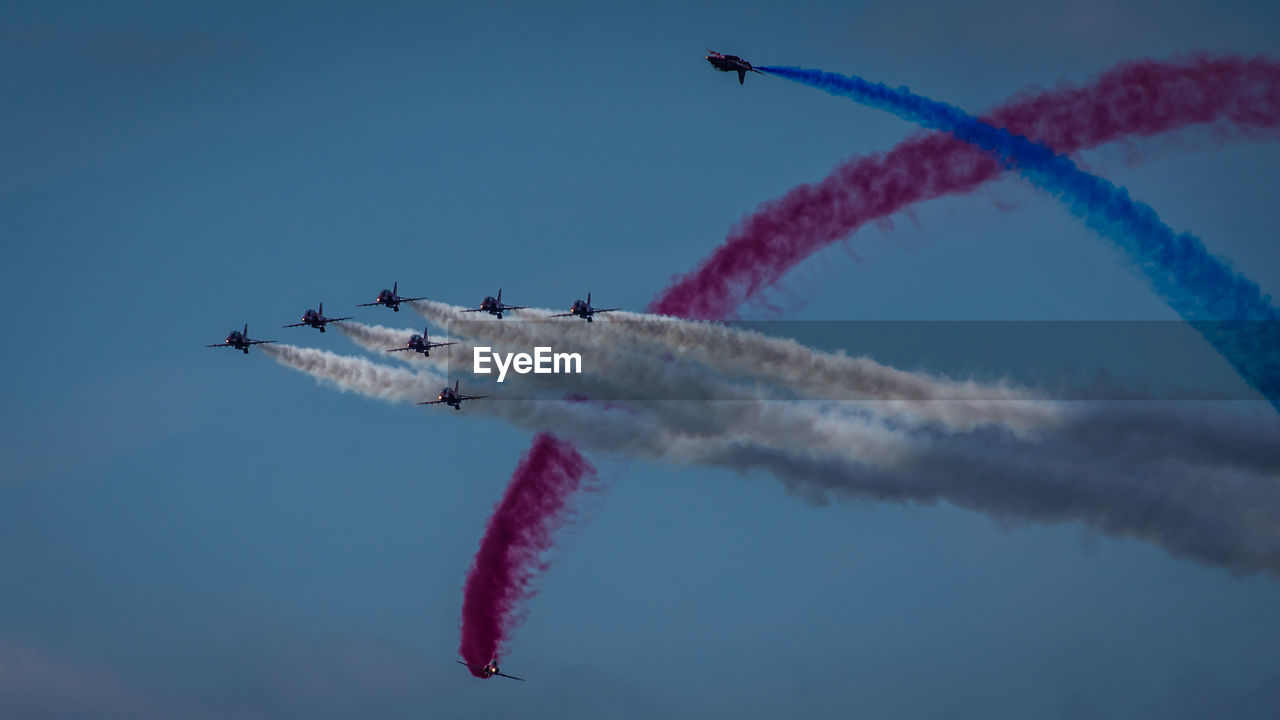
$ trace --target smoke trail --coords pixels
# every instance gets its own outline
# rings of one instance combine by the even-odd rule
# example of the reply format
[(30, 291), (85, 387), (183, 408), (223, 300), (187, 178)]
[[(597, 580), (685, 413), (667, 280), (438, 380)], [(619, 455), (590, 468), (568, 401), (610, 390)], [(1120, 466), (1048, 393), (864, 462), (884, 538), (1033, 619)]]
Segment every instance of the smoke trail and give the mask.
[[(731, 400), (744, 398), (724, 381), (727, 374), (771, 384), (788, 393), (813, 400), (856, 399), (880, 401), (879, 411), (909, 422), (927, 422), (962, 431), (989, 424), (1006, 426), (1018, 433), (1031, 433), (1052, 423), (1058, 408), (1027, 391), (1002, 384), (963, 382), (890, 368), (867, 358), (817, 352), (793, 341), (709, 323), (619, 312), (588, 329), (580, 323), (548, 322), (477, 322), (462, 315), (461, 308), (434, 301), (422, 301), (413, 306), (436, 325), (483, 337), (489, 342), (530, 346), (570, 338), (573, 347), (590, 351), (588, 370), (629, 389), (661, 387), (666, 398)], [(567, 389), (597, 397), (609, 397), (608, 391), (591, 394), (589, 384), (573, 376)], [(677, 354), (684, 362), (653, 362), (654, 355)], [(462, 343), (460, 355), (466, 357), (474, 343)]]
[[(734, 228), (724, 243), (692, 271), (664, 290), (649, 306), (651, 312), (692, 318), (722, 319), (816, 251), (847, 236), (865, 223), (890, 215), (917, 201), (971, 191), (1002, 173), (1001, 165), (991, 156), (945, 134), (930, 133), (908, 139), (886, 153), (847, 160), (820, 182), (798, 186), (780, 198), (764, 203)], [(1126, 63), (1104, 74), (1087, 87), (1064, 87), (1038, 94), (1023, 93), (984, 116), (993, 124), (1027, 136), (1066, 154), (1129, 136), (1149, 136), (1196, 124), (1230, 123), (1237, 135), (1280, 126), (1280, 61), (1198, 56), (1170, 63), (1151, 61)]]
[[(474, 402), (467, 409), (500, 417), (522, 428), (551, 429), (591, 450), (693, 465), (770, 472), (792, 491), (817, 503), (835, 496), (924, 504), (944, 501), (1008, 521), (1081, 522), (1110, 535), (1143, 539), (1177, 555), (1242, 572), (1265, 571), (1280, 577), (1280, 421), (1272, 414), (1222, 412), (1201, 403), (1082, 403), (1063, 419), (1062, 426), (1041, 440), (1028, 442), (992, 427), (955, 435), (890, 428), (868, 415), (827, 415), (789, 403), (742, 403), (724, 413), (706, 413), (707, 427), (677, 430), (663, 415), (673, 403), (635, 404), (636, 413), (611, 412), (586, 402)], [(421, 399), (439, 378), (324, 351), (283, 346), (263, 346), (274, 359), (347, 390), (395, 402)]]
[(1280, 315), (1256, 283), (1231, 269), (1228, 264), (1209, 253), (1198, 237), (1173, 232), (1148, 205), (1132, 200), (1126, 190), (1080, 169), (1070, 159), (1041, 144), (976, 119), (957, 108), (915, 94), (904, 88), (893, 89), (884, 84), (823, 71), (788, 67), (764, 67), (764, 71), (894, 113), (929, 128), (943, 130), (996, 156), (1004, 164), (1017, 170), (1038, 187), (1062, 199), (1091, 229), (1112, 240), (1157, 294), (1182, 318), (1189, 321), (1240, 321), (1237, 325), (1196, 326), (1208, 342), (1256, 389), (1280, 411)]
[[(532, 580), (547, 567), (543, 557), (553, 546), (555, 532), (568, 520), (570, 498), (577, 492), (590, 489), (597, 479), (595, 468), (570, 445), (547, 432), (537, 436), (517, 467), (503, 496), (489, 520), (477, 554), (466, 578), (462, 611), (460, 655), (470, 665), (483, 667), (487, 662), (500, 660), (511, 632), (521, 619), (519, 608), (536, 593)], [(472, 675), (483, 676), (473, 668)]]

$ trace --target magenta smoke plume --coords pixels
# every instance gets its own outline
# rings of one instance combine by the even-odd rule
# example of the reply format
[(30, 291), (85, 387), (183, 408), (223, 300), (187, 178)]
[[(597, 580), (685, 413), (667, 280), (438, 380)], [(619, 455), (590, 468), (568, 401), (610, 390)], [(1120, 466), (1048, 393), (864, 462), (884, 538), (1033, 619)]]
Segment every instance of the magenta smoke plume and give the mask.
[[(511, 633), (523, 617), (521, 608), (536, 592), (533, 579), (548, 566), (543, 555), (554, 546), (555, 533), (572, 515), (571, 498), (580, 490), (597, 482), (596, 470), (573, 446), (549, 433), (537, 435), (517, 467), (503, 496), (489, 520), (477, 554), (466, 578), (462, 611), (460, 654), (466, 663), (478, 667), (501, 659)], [(472, 675), (483, 676), (473, 668)]]
[[(694, 270), (676, 280), (650, 304), (649, 311), (693, 319), (723, 319), (813, 253), (844, 238), (869, 221), (887, 217), (915, 202), (970, 191), (1004, 172), (994, 157), (943, 133), (929, 133), (908, 139), (886, 153), (846, 160), (821, 182), (797, 186), (781, 198), (765, 202), (736, 226), (724, 243)], [(1171, 63), (1144, 61), (1125, 64), (1103, 74), (1089, 87), (1063, 87), (1034, 95), (1020, 94), (982, 118), (1066, 154), (1129, 136), (1150, 136), (1197, 124), (1220, 123), (1244, 134), (1280, 127), (1280, 61), (1226, 57), (1195, 57)]]

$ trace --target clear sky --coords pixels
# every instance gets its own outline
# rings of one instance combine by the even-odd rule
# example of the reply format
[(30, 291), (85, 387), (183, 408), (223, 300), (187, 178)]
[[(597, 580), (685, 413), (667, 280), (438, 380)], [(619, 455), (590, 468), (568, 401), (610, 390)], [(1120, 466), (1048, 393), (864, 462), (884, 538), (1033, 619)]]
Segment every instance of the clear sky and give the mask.
[[(397, 279), (402, 292), (468, 305), (502, 287), (508, 303), (561, 307), (592, 290), (596, 304), (641, 309), (672, 276), (692, 268), (755, 206), (857, 154), (884, 150), (915, 130), (899, 120), (776, 78), (714, 73), (702, 58), (709, 47), (760, 63), (819, 67), (891, 82), (979, 113), (1025, 87), (1083, 81), (1123, 60), (1201, 51), (1280, 54), (1280, 11), (1271, 2), (983, 2), (595, 3), (6, 3), (0, 14), (0, 218), (5, 326), (0, 507), (0, 717), (96, 718), (581, 717), (1271, 717), (1280, 700), (1280, 582), (1197, 565), (1136, 541), (1097, 537), (1078, 526), (1008, 526), (949, 506), (809, 505), (768, 477), (596, 457), (612, 487), (564, 542), (503, 667), (531, 682), (476, 681), (454, 664), (462, 581), (488, 515), (531, 435), (491, 419), (387, 404), (335, 392), (262, 356), (203, 349), (246, 321), (252, 334), (357, 354), (342, 334), (279, 328), (322, 299), (329, 314), (345, 314)], [(746, 317), (837, 319), (1174, 319), (1101, 241), (1054, 201), (1008, 179), (971, 196), (927, 203), (805, 263)], [(1280, 297), (1278, 146), (1189, 132), (1086, 152), (1082, 165), (1120, 183)], [(361, 307), (360, 320), (419, 326), (419, 315)]]

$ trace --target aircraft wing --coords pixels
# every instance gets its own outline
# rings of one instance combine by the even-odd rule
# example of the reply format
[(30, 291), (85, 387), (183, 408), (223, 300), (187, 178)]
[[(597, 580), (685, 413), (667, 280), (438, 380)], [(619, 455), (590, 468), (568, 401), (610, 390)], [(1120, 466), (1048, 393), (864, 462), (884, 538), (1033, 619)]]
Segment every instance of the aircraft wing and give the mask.
[(399, 298), (398, 302), (408, 302), (426, 300), (430, 298), (424, 297), (414, 297), (412, 298)]
[(457, 400), (461, 401), (465, 400), (469, 400), (486, 398), (489, 396), (477, 396), (463, 395), (457, 397)]
[(412, 350), (415, 348), (405, 347), (399, 347), (401, 348), (396, 348), (387, 350), (387, 352), (392, 352), (401, 351)]
[(515, 310), (522, 309), (528, 309), (529, 306), (513, 306), (505, 304), (501, 306), (503, 311)]
[(385, 304), (382, 302), (373, 302), (371, 303), (367, 303), (357, 304), (358, 307), (379, 306)]
[(416, 403), (422, 405), (441, 404), (447, 402), (444, 400), (436, 400), (432, 401), (427, 401)]
[(574, 316), (577, 314), (571, 312), (567, 313), (563, 313), (553, 314), (548, 317), (567, 317)]
[[(457, 344), (459, 343), (456, 341), (450, 341), (452, 342), (436, 343), (429, 343), (428, 346), (430, 348), (447, 346)], [(408, 349), (407, 347), (402, 349)]]
[(206, 345), (206, 347), (214, 348), (221, 347), (235, 347), (229, 343), (219, 343), (215, 344)]
[(324, 322), (338, 322), (346, 320), (352, 319), (352, 315), (347, 317), (331, 318), (326, 318)]
[(592, 313), (604, 313), (608, 312), (617, 311), (622, 308), (605, 308), (603, 309), (594, 309)]
[(486, 308), (473, 308), (471, 309), (465, 309), (460, 312), (483, 312), (487, 310)]
[(522, 678), (518, 677), (499, 672), (493, 674), (504, 677), (521, 681), (526, 681)]
[(271, 343), (277, 342), (273, 340), (249, 340), (246, 344), (250, 345)]
[(282, 326), (282, 328), (300, 327), (301, 326), (307, 325), (307, 323), (298, 323), (294, 324), (291, 324)]

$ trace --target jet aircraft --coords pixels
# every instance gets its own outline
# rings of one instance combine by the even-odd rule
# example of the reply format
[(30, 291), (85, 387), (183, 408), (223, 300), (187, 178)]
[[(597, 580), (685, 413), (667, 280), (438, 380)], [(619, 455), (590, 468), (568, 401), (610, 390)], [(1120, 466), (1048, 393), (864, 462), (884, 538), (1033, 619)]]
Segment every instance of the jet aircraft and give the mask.
[(398, 312), (400, 303), (418, 300), (425, 300), (425, 297), (406, 298), (398, 295), (398, 280), (390, 291), (386, 289), (381, 290), (374, 302), (356, 305), (362, 307), (371, 306), (384, 305)]
[(247, 334), (247, 322), (244, 327), (243, 331), (231, 331), (222, 343), (208, 345), (205, 347), (231, 347), (242, 351), (248, 355), (250, 345), (270, 343), (275, 342), (274, 340), (250, 340)]
[(318, 310), (307, 309), (301, 319), (300, 323), (281, 326), (285, 328), (307, 326), (319, 329), (321, 333), (326, 332), (325, 323), (344, 321), (352, 317), (330, 318), (326, 318), (323, 313), (323, 303), (321, 302)]
[(715, 69), (727, 72), (737, 72), (741, 84), (745, 84), (745, 76), (747, 72), (754, 72), (764, 75), (761, 71), (757, 70), (747, 61), (735, 55), (726, 55), (709, 49), (706, 58)]
[(425, 327), (422, 335), (412, 334), (407, 343), (406, 346), (387, 350), (387, 352), (405, 351), (410, 350), (421, 353), (425, 356), (430, 357), (430, 348), (440, 347), (457, 344), (457, 342), (434, 343), (429, 341), (427, 329)]
[(504, 312), (508, 312), (513, 310), (526, 309), (528, 306), (513, 306), (507, 305), (502, 302), (502, 291), (500, 287), (497, 297), (487, 296), (483, 299), (480, 307), (471, 309), (463, 310), (463, 312), (486, 312), (492, 315), (496, 315), (497, 319), (502, 319)]
[(568, 313), (553, 314), (551, 317), (567, 317), (574, 316), (583, 318), (592, 323), (592, 316), (595, 314), (615, 311), (621, 308), (594, 308), (591, 304), (591, 293), (588, 292), (586, 301), (579, 299), (574, 301)]
[(459, 385), (460, 381), (455, 381), (455, 386), (451, 388), (447, 386), (441, 389), (437, 400), (420, 402), (420, 405), (440, 404), (442, 403), (451, 406), (456, 410), (460, 410), (460, 406), (463, 401), (485, 398), (489, 396), (479, 396), (463, 395), (459, 394)]
[(460, 660), (455, 661), (465, 666), (476, 672), (480, 673), (480, 677), (486, 679), (495, 675), (517, 680), (526, 681), (522, 678), (500, 672), (496, 662), (491, 661), (482, 667), (472, 665)]

